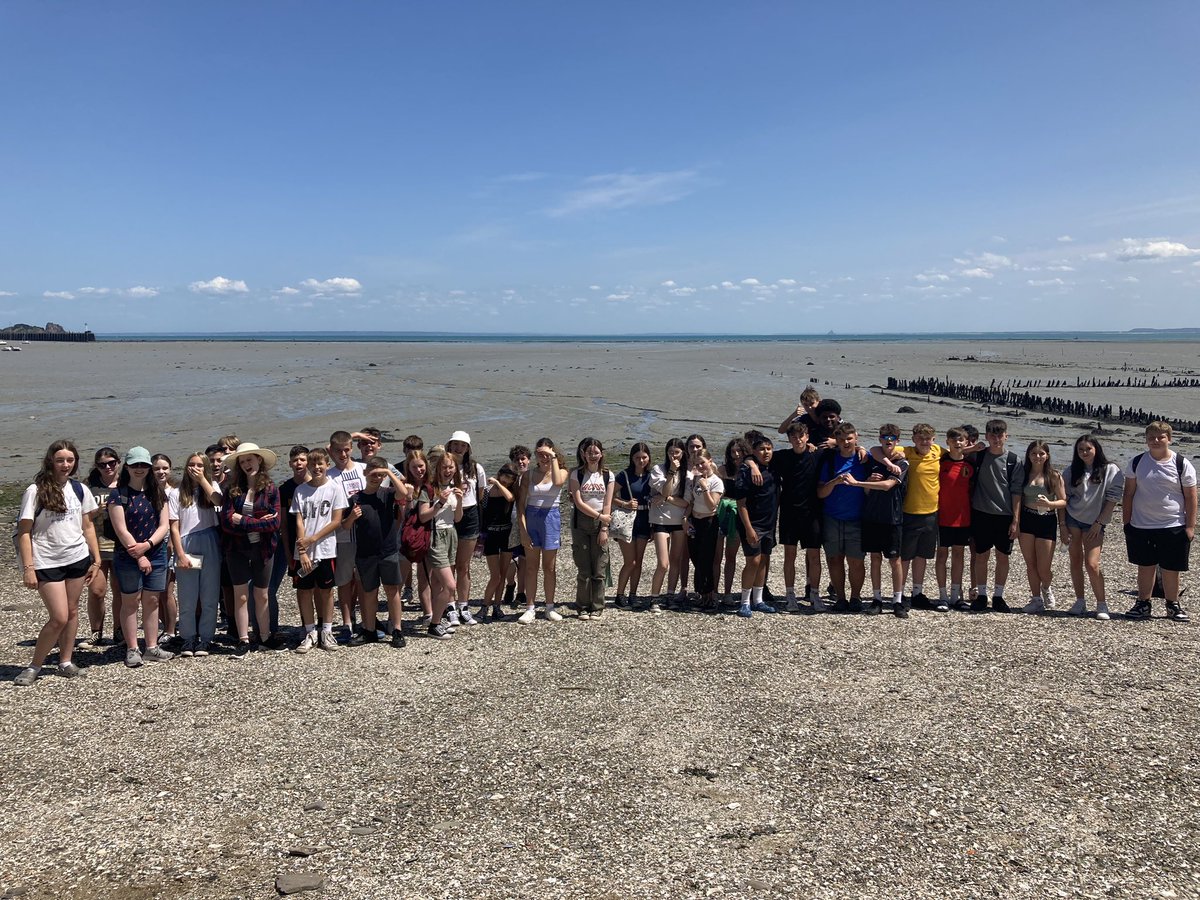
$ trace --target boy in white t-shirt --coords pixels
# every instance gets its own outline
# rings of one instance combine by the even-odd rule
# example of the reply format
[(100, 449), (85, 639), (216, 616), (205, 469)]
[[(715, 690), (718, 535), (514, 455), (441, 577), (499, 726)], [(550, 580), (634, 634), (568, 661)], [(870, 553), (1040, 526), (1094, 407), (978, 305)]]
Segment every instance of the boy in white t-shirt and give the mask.
[[(296, 553), (298, 577), (295, 582), (298, 604), (306, 635), (295, 651), (302, 654), (316, 647), (329, 651), (338, 650), (332, 631), (334, 571), (337, 549), (335, 534), (340, 527), (348, 502), (342, 484), (326, 476), (330, 463), (329, 455), (321, 448), (311, 448), (308, 454), (308, 466), (311, 480), (296, 487), (290, 511), (296, 518)], [(318, 619), (322, 626), (318, 637), (316, 624)]]
[(1178, 601), (1180, 573), (1188, 570), (1190, 546), (1194, 537), (1197, 517), (1197, 477), (1195, 468), (1190, 461), (1171, 450), (1172, 428), (1168, 422), (1154, 421), (1145, 428), (1145, 439), (1148, 451), (1135, 456), (1126, 466), (1122, 513), (1128, 560), (1138, 567), (1138, 601), (1125, 615), (1129, 619), (1145, 619), (1151, 616), (1151, 599), (1157, 570), (1161, 570), (1163, 591), (1168, 618), (1186, 622), (1189, 617)]

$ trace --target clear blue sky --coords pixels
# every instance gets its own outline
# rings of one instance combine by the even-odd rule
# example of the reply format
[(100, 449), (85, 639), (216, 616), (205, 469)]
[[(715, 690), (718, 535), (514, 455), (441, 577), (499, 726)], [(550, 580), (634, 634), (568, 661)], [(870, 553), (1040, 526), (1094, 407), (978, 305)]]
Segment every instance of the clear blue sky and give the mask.
[(1200, 4), (1100, 2), (850, 4), (728, 3), (76, 3), (13, 0), (0, 4), (0, 168), (0, 320), (61, 323), (103, 332), (384, 329), (617, 333), (1001, 330), (1200, 326)]

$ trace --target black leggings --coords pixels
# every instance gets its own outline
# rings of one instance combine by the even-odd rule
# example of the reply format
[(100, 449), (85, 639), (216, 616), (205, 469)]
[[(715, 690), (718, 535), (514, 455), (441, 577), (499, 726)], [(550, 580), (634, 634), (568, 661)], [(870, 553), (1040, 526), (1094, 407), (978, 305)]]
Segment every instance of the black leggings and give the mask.
[(694, 573), (694, 585), (696, 592), (702, 595), (715, 591), (714, 568), (714, 560), (719, 528), (716, 515), (705, 518), (694, 518), (690, 520), (695, 535), (688, 538), (688, 550)]

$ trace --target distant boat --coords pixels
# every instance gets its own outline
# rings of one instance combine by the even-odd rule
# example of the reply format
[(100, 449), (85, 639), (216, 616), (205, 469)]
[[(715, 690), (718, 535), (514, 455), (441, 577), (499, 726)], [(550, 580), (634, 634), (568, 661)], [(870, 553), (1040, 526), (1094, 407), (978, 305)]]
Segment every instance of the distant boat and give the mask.
[(14, 345), (7, 348), (11, 351), (16, 352), (21, 352), (22, 348)]

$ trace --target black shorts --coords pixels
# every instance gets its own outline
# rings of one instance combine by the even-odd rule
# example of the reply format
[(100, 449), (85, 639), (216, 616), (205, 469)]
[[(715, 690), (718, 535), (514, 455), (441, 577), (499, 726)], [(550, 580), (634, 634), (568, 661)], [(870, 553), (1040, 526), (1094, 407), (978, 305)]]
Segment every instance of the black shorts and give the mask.
[(1054, 541), (1057, 531), (1057, 514), (1040, 514), (1032, 512), (1025, 508), (1021, 509), (1019, 520), (1019, 533), (1029, 534), (1038, 539)]
[(314, 568), (307, 576), (299, 576), (295, 579), (294, 586), (296, 590), (311, 590), (316, 589), (329, 590), (333, 588), (335, 579), (334, 572), (334, 561), (330, 559), (323, 559), (316, 563)]
[(484, 541), (484, 556), (496, 556), (510, 551), (508, 547), (511, 534), (511, 526), (501, 531), (489, 531), (485, 532)]
[(965, 547), (970, 545), (971, 539), (971, 529), (967, 526), (938, 526), (938, 539), (939, 547)]
[(861, 549), (865, 554), (878, 553), (888, 559), (895, 559), (900, 557), (903, 537), (903, 526), (885, 523), (861, 521)]
[(779, 544), (787, 546), (799, 546), (804, 549), (813, 549), (822, 547), (821, 516), (805, 508), (781, 506), (779, 512)]
[(91, 558), (89, 554), (77, 562), (61, 567), (52, 567), (34, 570), (39, 584), (44, 583), (54, 583), (83, 578), (86, 574), (91, 564)]
[(776, 544), (774, 534), (766, 531), (757, 531), (760, 542), (756, 545), (747, 544), (745, 533), (739, 517), (738, 530), (743, 552), (746, 557), (756, 557), (760, 555), (765, 555), (769, 556)]
[(919, 557), (930, 559), (936, 555), (938, 533), (937, 512), (925, 514), (904, 514), (901, 558), (907, 561)]
[(364, 591), (371, 592), (377, 591), (381, 584), (391, 586), (397, 586), (401, 583), (400, 572), (399, 553), (389, 555), (356, 557), (355, 564), (361, 586)]
[(670, 534), (673, 533), (680, 532), (683, 527), (681, 523), (679, 524), (651, 524), (650, 527), (651, 534), (664, 533)]
[(251, 582), (254, 587), (264, 589), (269, 587), (271, 570), (273, 566), (273, 557), (269, 560), (264, 560), (258, 549), (255, 545), (248, 555), (234, 551), (225, 554), (224, 559), (227, 565), (232, 585), (243, 585)]
[(480, 518), (480, 508), (477, 504), (463, 509), (462, 517), (454, 526), (460, 541), (476, 540), (481, 535)]
[(234, 586), (230, 573), (227, 560), (223, 553), (220, 566), (220, 583), (222, 588)]
[(1012, 520), (1011, 516), (986, 513), (973, 509), (970, 530), (975, 553), (986, 553), (994, 547), (999, 554), (1010, 555), (1013, 547), (1013, 542), (1007, 534)]
[(1188, 571), (1189, 555), (1191, 542), (1187, 537), (1185, 528), (1181, 526), (1161, 529), (1143, 529), (1128, 525), (1124, 527), (1128, 559), (1131, 564), (1142, 566), (1158, 565), (1164, 570), (1180, 572)]

